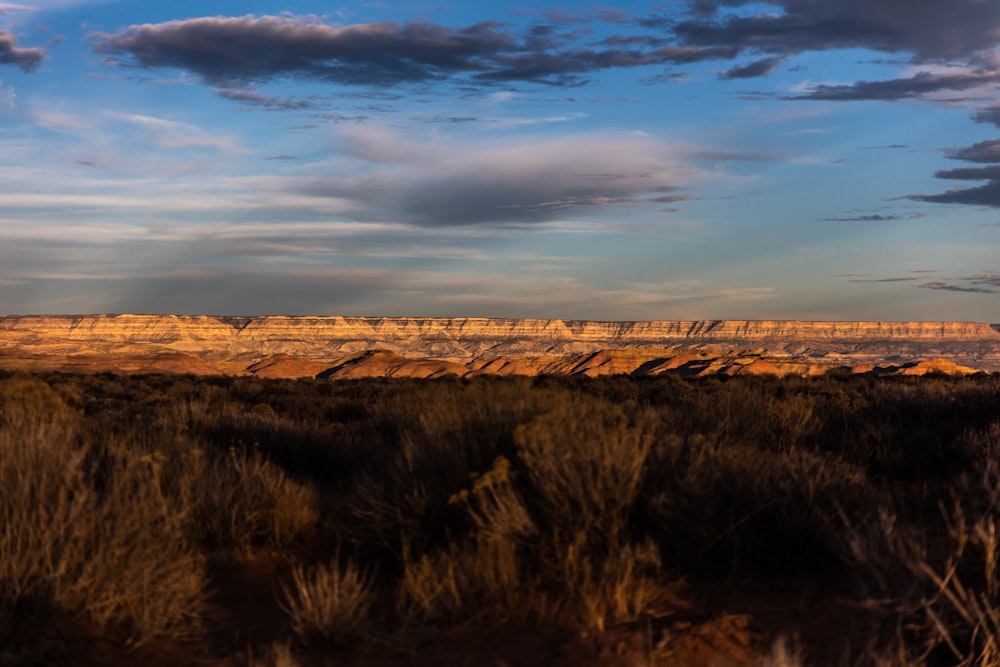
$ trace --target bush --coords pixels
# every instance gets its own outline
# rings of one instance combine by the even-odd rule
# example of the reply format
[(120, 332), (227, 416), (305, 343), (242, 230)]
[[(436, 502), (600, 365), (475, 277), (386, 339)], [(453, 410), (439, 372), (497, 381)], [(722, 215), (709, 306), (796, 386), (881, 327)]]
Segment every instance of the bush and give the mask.
[(283, 607), (290, 616), (292, 630), (303, 645), (316, 648), (334, 648), (348, 645), (357, 639), (367, 624), (368, 616), (375, 599), (374, 571), (364, 572), (352, 562), (341, 563), (336, 555), (331, 561), (308, 569), (297, 565), (292, 572), (292, 583), (282, 583)]
[(135, 643), (155, 637), (177, 637), (196, 630), (204, 583), (202, 562), (184, 533), (185, 511), (165, 494), (155, 468), (145, 461), (118, 461), (96, 473), (87, 465), (90, 448), (77, 444), (75, 429), (64, 421), (48, 419), (23, 420), (16, 426), (0, 426), (0, 631), (23, 632), (25, 620), (41, 622), (58, 614), (83, 615), (101, 627), (120, 629)]

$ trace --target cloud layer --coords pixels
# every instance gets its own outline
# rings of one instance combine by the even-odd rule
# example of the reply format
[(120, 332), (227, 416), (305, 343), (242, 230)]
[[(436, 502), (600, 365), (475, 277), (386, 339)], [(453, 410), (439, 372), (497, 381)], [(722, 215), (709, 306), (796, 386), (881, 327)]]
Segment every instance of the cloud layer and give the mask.
[(699, 152), (634, 134), (590, 134), (528, 141), (516, 144), (492, 142), (460, 146), (440, 141), (415, 142), (383, 129), (354, 127), (343, 132), (340, 148), (360, 162), (351, 173), (310, 174), (276, 183), (271, 186), (315, 197), (330, 197), (355, 202), (354, 215), (361, 219), (401, 220), (423, 226), (536, 223), (563, 219), (572, 214), (600, 213), (611, 206), (660, 206), (691, 198), (680, 190), (708, 177), (692, 165)]

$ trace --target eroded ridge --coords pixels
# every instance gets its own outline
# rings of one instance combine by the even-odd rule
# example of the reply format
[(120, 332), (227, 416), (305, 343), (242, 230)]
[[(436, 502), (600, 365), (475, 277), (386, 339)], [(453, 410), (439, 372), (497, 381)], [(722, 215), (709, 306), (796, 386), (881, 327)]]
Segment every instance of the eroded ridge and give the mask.
[[(981, 370), (1000, 370), (1000, 325), (971, 322), (828, 322), (781, 320), (626, 321), (491, 318), (321, 317), (262, 316), (252, 317), (115, 314), (111, 315), (9, 316), (0, 318), (0, 350), (5, 358), (67, 358), (101, 368), (103, 359), (135, 358), (129, 369), (157, 368), (168, 362), (174, 372), (206, 372), (206, 364), (222, 373), (251, 372), (250, 367), (278, 354), (331, 368), (351, 355), (377, 350), (406, 359), (433, 359), (445, 364), (458, 364), (475, 373), (497, 369), (509, 374), (529, 367), (537, 372), (564, 372), (585, 356), (604, 351), (641, 351), (630, 356), (642, 366), (686, 352), (763, 357), (768, 364), (808, 362), (821, 368), (896, 365), (939, 359)], [(618, 358), (602, 366), (620, 373), (631, 364)], [(275, 372), (282, 364), (266, 364)]]

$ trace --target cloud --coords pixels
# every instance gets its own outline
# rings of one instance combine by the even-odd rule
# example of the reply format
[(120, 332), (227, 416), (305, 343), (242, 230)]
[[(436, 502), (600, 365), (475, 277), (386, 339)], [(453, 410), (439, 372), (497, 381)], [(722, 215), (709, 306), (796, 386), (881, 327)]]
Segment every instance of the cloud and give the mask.
[(975, 143), (969, 147), (956, 150), (949, 154), (949, 157), (953, 159), (978, 163), (1000, 163), (1000, 139), (993, 139)]
[(95, 51), (118, 61), (146, 68), (173, 67), (195, 72), (209, 82), (224, 84), (240, 81), (261, 81), (280, 76), (304, 76), (350, 84), (386, 85), (432, 79), (451, 72), (483, 70), (483, 60), (499, 52), (513, 48), (508, 35), (499, 31), (497, 24), (486, 22), (455, 31), (432, 23), (377, 23), (335, 27), (309, 20), (289, 17), (248, 15), (241, 17), (208, 17), (154, 24), (134, 25), (116, 34), (93, 34)]
[(283, 111), (296, 110), (312, 110), (317, 108), (316, 104), (309, 100), (290, 98), (281, 98), (257, 93), (253, 89), (221, 88), (216, 91), (220, 97), (249, 106), (257, 107), (266, 110), (279, 110)]
[(1000, 274), (991, 272), (976, 275), (968, 277), (967, 279), (976, 284), (985, 284), (1000, 288)]
[(985, 185), (977, 187), (951, 189), (943, 193), (931, 195), (910, 195), (909, 198), (913, 200), (935, 203), (976, 205), (1000, 208), (1000, 181), (992, 181)]
[(769, 74), (776, 69), (782, 61), (782, 58), (772, 57), (759, 60), (742, 67), (734, 67), (720, 74), (719, 78), (723, 80), (743, 79), (761, 77)]
[(600, 70), (687, 60), (692, 54), (701, 53), (700, 59), (721, 53), (716, 49), (682, 48), (678, 53), (624, 48), (587, 49), (565, 47), (571, 37), (557, 32), (553, 27), (540, 25), (519, 36), (497, 22), (487, 21), (458, 29), (427, 22), (388, 22), (335, 27), (305, 17), (247, 15), (242, 17), (209, 17), (133, 26), (114, 34), (92, 33), (93, 49), (115, 64), (149, 68), (178, 68), (194, 73), (213, 85), (230, 88), (239, 82), (260, 82), (282, 77), (306, 77), (346, 85), (390, 86), (462, 76), (471, 82), (532, 81), (554, 85), (576, 85), (580, 75)]
[(461, 123), (476, 122), (480, 120), (478, 117), (472, 116), (436, 116), (423, 121), (430, 124), (456, 124)]
[[(463, 27), (450, 27), (426, 21), (373, 23), (336, 26), (323, 23), (314, 17), (278, 16), (207, 17), (131, 26), (116, 33), (92, 33), (93, 49), (114, 64), (146, 68), (177, 68), (196, 74), (210, 84), (227, 89), (278, 78), (303, 77), (345, 85), (385, 87), (454, 78), (471, 85), (510, 82), (531, 82), (561, 86), (580, 85), (588, 74), (604, 70), (734, 59), (746, 53), (758, 57), (750, 64), (732, 67), (719, 74), (724, 81), (770, 75), (785, 57), (804, 52), (852, 48), (910, 54), (913, 63), (931, 66), (963, 59), (968, 70), (952, 72), (921, 72), (907, 79), (817, 86), (797, 98), (818, 100), (901, 99), (943, 90), (965, 90), (998, 81), (997, 66), (986, 54), (1000, 33), (1000, 4), (979, 0), (911, 0), (902, 12), (897, 0), (841, 0), (832, 3), (809, 0), (767, 0), (778, 12), (749, 14), (753, 0), (695, 0), (684, 18), (653, 16), (636, 19), (618, 10), (569, 11), (550, 9), (539, 14), (544, 21), (520, 30), (491, 20)], [(656, 32), (611, 34), (595, 45), (582, 42), (592, 31), (584, 25), (594, 21)]]
[(920, 72), (911, 77), (878, 81), (861, 81), (851, 84), (834, 85), (824, 84), (813, 86), (804, 94), (789, 97), (785, 99), (828, 101), (853, 101), (870, 100), (893, 101), (921, 96), (942, 91), (962, 91), (1000, 82), (1000, 70), (991, 69), (987, 70), (941, 73)]
[(124, 120), (140, 128), (147, 133), (159, 147), (172, 149), (193, 148), (213, 148), (227, 152), (245, 152), (232, 137), (207, 132), (193, 125), (141, 114), (123, 115)]
[(767, 4), (781, 9), (782, 13), (752, 14), (737, 12), (724, 13), (723, 9), (738, 9), (757, 4), (752, 0), (695, 0), (691, 5), (690, 18), (674, 23), (662, 18), (657, 24), (648, 20), (647, 25), (668, 28), (685, 44), (697, 46), (728, 45), (741, 51), (751, 50), (776, 55), (787, 55), (809, 51), (852, 48), (864, 48), (893, 53), (909, 52), (917, 62), (933, 62), (965, 57), (994, 46), (1000, 27), (1000, 4), (980, 0), (908, 0), (903, 7), (898, 0), (839, 0), (835, 2), (818, 2), (814, 0), (767, 0)]
[(915, 281), (919, 279), (916, 277), (896, 277), (892, 278), (868, 279), (853, 278), (847, 281), (851, 283), (883, 283), (902, 282)]
[(1000, 180), (1000, 165), (993, 165), (995, 166), (962, 168), (947, 170), (943, 170), (935, 172), (935, 177), (943, 179), (962, 180)]
[(58, 131), (74, 133), (85, 133), (94, 127), (93, 119), (71, 113), (49, 110), (43, 110), (33, 109), (29, 115), (31, 120), (41, 127)]
[(996, 106), (976, 112), (973, 116), (974, 121), (978, 123), (986, 123), (995, 125), (1000, 127), (1000, 106)]
[(578, 213), (599, 212), (613, 208), (682, 201), (688, 194), (679, 191), (697, 182), (718, 177), (690, 165), (704, 152), (630, 134), (586, 134), (539, 140), (524, 140), (518, 144), (498, 140), (459, 147), (452, 142), (440, 139), (417, 142), (378, 128), (353, 127), (342, 132), (340, 150), (360, 162), (343, 173), (317, 174), (291, 180), (273, 181), (271, 187), (316, 197), (335, 197), (355, 202), (355, 217), (365, 220), (399, 220), (426, 227), (473, 225), (535, 224), (563, 219), (571, 210)]
[(910, 195), (908, 199), (933, 203), (977, 205), (1000, 208), (1000, 138), (975, 143), (971, 146), (952, 151), (948, 156), (952, 159), (990, 165), (985, 167), (970, 167), (938, 171), (935, 175), (939, 178), (951, 180), (960, 180), (989, 181), (980, 186), (955, 188), (939, 194), (926, 195), (922, 194)]
[(29, 72), (35, 69), (45, 58), (45, 53), (43, 49), (18, 47), (17, 42), (12, 33), (6, 30), (0, 29), (0, 65), (8, 64), (15, 65), (25, 72)]
[(965, 287), (937, 281), (920, 284), (921, 288), (967, 293), (990, 294), (995, 294), (1000, 293), (996, 290), (988, 288), (972, 287)]
[[(894, 221), (904, 219), (903, 217), (895, 215), (869, 214), (850, 217), (835, 217), (822, 219), (822, 221), (837, 222), (883, 222)], [(910, 217), (922, 217), (920, 216), (907, 216)]]
[(3, 81), (0, 79), (0, 108), (14, 109), (15, 103), (16, 96), (13, 88), (4, 85)]
[[(978, 294), (1000, 294), (1000, 274), (992, 272), (986, 272), (968, 276), (924, 283), (918, 286), (922, 288), (955, 292)], [(956, 282), (965, 284), (954, 284)]]

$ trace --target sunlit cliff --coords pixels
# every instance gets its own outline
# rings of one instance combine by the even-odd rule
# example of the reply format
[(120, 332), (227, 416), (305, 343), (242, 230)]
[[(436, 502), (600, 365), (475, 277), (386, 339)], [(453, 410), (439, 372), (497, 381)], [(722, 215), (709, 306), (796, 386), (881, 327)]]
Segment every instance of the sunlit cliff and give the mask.
[[(582, 359), (601, 351), (615, 351), (616, 357), (637, 360), (636, 365), (682, 352), (703, 356), (763, 356), (785, 364), (806, 364), (821, 367), (903, 364), (938, 358), (982, 370), (1000, 370), (1000, 326), (968, 322), (811, 322), (778, 320), (648, 321), (618, 322), (526, 319), (337, 317), (228, 317), (157, 315), (91, 315), (83, 316), (0, 316), (0, 360), (27, 359), (43, 360), (68, 359), (71, 366), (87, 359), (96, 369), (100, 359), (148, 359), (150, 370), (164, 369), (185, 372), (255, 372), (247, 369), (276, 355), (299, 361), (300, 376), (318, 368), (333, 368), (361, 352), (379, 350), (404, 360), (437, 360), (451, 364), (444, 373), (464, 367), (471, 372), (489, 372), (495, 368), (517, 368), (516, 361), (529, 373), (548, 372), (555, 359)], [(629, 362), (616, 362), (614, 372), (629, 372)], [(262, 366), (275, 372), (275, 362)]]

